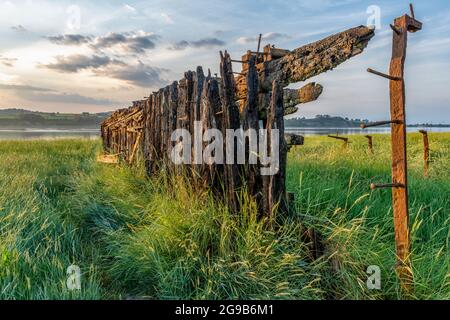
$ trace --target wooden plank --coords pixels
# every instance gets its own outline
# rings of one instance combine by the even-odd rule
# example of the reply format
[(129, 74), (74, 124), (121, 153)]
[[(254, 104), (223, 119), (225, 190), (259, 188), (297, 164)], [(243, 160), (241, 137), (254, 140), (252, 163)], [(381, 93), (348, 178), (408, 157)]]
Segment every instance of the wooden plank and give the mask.
[(141, 142), (142, 134), (140, 131), (138, 134), (135, 142), (133, 148), (129, 161), (130, 164), (132, 164), (136, 156), (138, 149), (139, 146)]
[[(285, 182), (287, 159), (287, 147), (284, 135), (284, 120), (283, 89), (280, 83), (274, 80), (272, 88), (272, 98), (266, 125), (268, 138), (270, 142), (268, 146), (270, 156), (273, 156), (272, 149), (272, 145), (276, 142), (279, 147), (279, 165), (277, 174), (267, 176), (263, 176), (263, 195), (264, 211), (266, 215), (272, 217), (278, 207), (278, 212), (285, 212), (287, 209), (287, 204)], [(273, 129), (279, 129), (279, 136), (278, 141), (271, 141), (271, 134)]]
[(274, 80), (278, 80), (283, 87), (293, 83), (304, 81), (318, 74), (331, 70), (351, 58), (362, 53), (370, 40), (375, 34), (373, 29), (364, 26), (360, 26), (336, 34), (319, 41), (304, 46), (294, 50), (280, 59), (273, 60), (267, 63), (263, 80), (261, 84), (267, 91), (270, 91)]
[(305, 104), (310, 102), (315, 101), (319, 98), (323, 91), (322, 85), (313, 82), (309, 83), (301, 88), (296, 90), (292, 89), (284, 89), (284, 107), (285, 111), (284, 112), (285, 116), (296, 113), (298, 110), (298, 104)]
[(101, 163), (110, 164), (118, 164), (119, 162), (119, 155), (99, 155), (97, 158), (97, 162)]
[[(244, 117), (243, 124), (244, 130), (253, 130), (257, 131), (256, 140), (259, 136), (259, 85), (258, 73), (256, 69), (256, 56), (250, 56), (248, 60), (248, 66), (246, 79), (247, 93), (244, 111)], [(258, 141), (250, 141), (250, 136), (246, 141), (245, 145), (247, 166), (246, 167), (247, 188), (251, 195), (255, 196), (257, 201), (261, 201), (262, 181), (260, 173), (260, 166), (259, 161), (255, 164), (250, 164), (250, 158), (255, 154), (251, 154), (249, 149), (251, 144), (258, 145)]]
[[(227, 135), (225, 130), (229, 129), (237, 130), (240, 126), (240, 117), (239, 110), (236, 104), (235, 89), (235, 80), (232, 71), (232, 66), (231, 59), (227, 51), (224, 53), (220, 52), (221, 58), (220, 70), (222, 78), (221, 87), (223, 119), (222, 133), (225, 138)], [(227, 155), (226, 148), (224, 154), (232, 160), (233, 164), (224, 164), (224, 185), (226, 197), (228, 201), (230, 209), (233, 213), (239, 213), (239, 206), (237, 193), (241, 185), (237, 161), (237, 147), (236, 144), (233, 150), (228, 150), (232, 153)]]
[(170, 87), (168, 86), (163, 89), (161, 97), (162, 98), (161, 103), (161, 132), (160, 155), (163, 160), (167, 160), (170, 156), (167, 151), (169, 150), (169, 146), (170, 134), (171, 134), (169, 126), (169, 116), (171, 109), (169, 112), (169, 101)]
[[(192, 164), (191, 168), (193, 171), (193, 177), (201, 177), (202, 165), (195, 162), (201, 162), (203, 158), (195, 159), (197, 153), (200, 157), (202, 154), (202, 150), (196, 150), (195, 139), (196, 141), (195, 122), (201, 122), (203, 104), (201, 99), (205, 99), (203, 88), (205, 83), (205, 76), (202, 67), (198, 66), (194, 75), (193, 98), (191, 106), (191, 119), (190, 123), (191, 129), (191, 135), (193, 140), (192, 149)], [(200, 141), (202, 138), (202, 132), (200, 132), (200, 137)]]
[(143, 127), (142, 131), (143, 135), (142, 140), (143, 138), (143, 151), (144, 165), (146, 169), (147, 174), (150, 174), (150, 166), (149, 145), (150, 141), (149, 140), (150, 138), (149, 133), (150, 127), (149, 129), (150, 123), (150, 114), (151, 96), (146, 99), (144, 104), (143, 107)]

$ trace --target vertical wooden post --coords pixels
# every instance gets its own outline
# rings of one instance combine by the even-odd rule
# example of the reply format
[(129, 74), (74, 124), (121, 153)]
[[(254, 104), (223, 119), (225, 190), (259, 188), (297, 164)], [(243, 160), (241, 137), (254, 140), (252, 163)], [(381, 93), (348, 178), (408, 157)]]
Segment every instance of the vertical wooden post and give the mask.
[[(268, 217), (272, 217), (276, 205), (279, 205), (278, 210), (281, 212), (286, 212), (287, 208), (287, 202), (285, 190), (285, 182), (287, 155), (287, 147), (284, 135), (284, 118), (283, 89), (280, 83), (275, 80), (273, 82), (271, 104), (268, 114), (266, 126), (268, 143), (268, 152), (272, 158), (275, 155), (271, 152), (277, 152), (273, 146), (278, 144), (279, 162), (278, 172), (272, 175), (267, 175), (262, 177), (263, 183), (263, 200), (264, 212)], [(273, 129), (279, 130), (279, 134), (278, 141), (273, 141), (271, 135)]]
[[(259, 83), (257, 68), (256, 67), (257, 57), (251, 55), (248, 60), (247, 67), (246, 83), (247, 89), (247, 97), (244, 110), (244, 117), (243, 124), (244, 130), (255, 130), (259, 137), (259, 117), (258, 113), (259, 109), (258, 107)], [(248, 165), (248, 188), (252, 195), (260, 198), (261, 188), (261, 177), (259, 171), (259, 164), (254, 165)], [(250, 149), (251, 142), (249, 137), (245, 144), (246, 156), (246, 161), (249, 161), (251, 156), (249, 148)], [(253, 145), (258, 142), (253, 141)]]
[[(404, 70), (406, 55), (408, 32), (416, 32), (422, 29), (422, 23), (414, 19), (414, 10), (412, 4), (410, 6), (412, 17), (405, 15), (396, 19), (393, 25), (389, 25), (393, 31), (393, 42), (392, 57), (390, 67), (390, 72), (388, 75), (369, 69), (367, 71), (390, 80), (390, 105), (392, 138), (392, 183), (379, 185), (372, 184), (371, 189), (384, 188), (392, 188), (395, 236), (397, 257), (397, 272), (402, 290), (408, 295), (412, 292), (413, 276), (410, 258), (410, 244), (408, 200), (407, 148), (406, 137), (407, 139), (405, 105), (405, 93)], [(383, 124), (388, 122), (379, 122), (371, 125), (363, 125), (366, 127)]]
[(146, 100), (144, 104), (143, 111), (143, 150), (145, 167), (147, 175), (151, 175), (151, 143), (150, 145), (151, 137), (151, 100), (151, 94)]
[(392, 176), (393, 184), (401, 187), (392, 187), (395, 233), (397, 257), (397, 271), (402, 288), (406, 293), (410, 292), (413, 281), (413, 275), (410, 260), (410, 240), (409, 225), (408, 202), (408, 186), (406, 130), (404, 69), (407, 45), (407, 31), (414, 32), (421, 29), (421, 23), (406, 15), (395, 19), (394, 26), (393, 39), (393, 43), (392, 58), (390, 66), (390, 76), (395, 78), (390, 80), (390, 101), (392, 137)]
[(364, 136), (368, 139), (368, 146), (369, 152), (373, 154), (373, 137), (369, 135)]
[[(206, 78), (203, 87), (201, 114), (201, 119), (203, 132), (205, 132), (209, 129), (221, 130), (221, 125), (215, 115), (222, 109), (220, 97), (219, 86), (217, 79), (213, 78), (212, 79), (209, 73)], [(214, 192), (218, 192), (222, 191), (220, 188), (220, 179), (222, 176), (222, 167), (220, 163), (209, 163), (205, 161), (202, 167), (201, 174), (201, 182), (204, 187), (210, 186)], [(212, 140), (203, 142), (203, 148), (206, 148), (210, 144)]]
[(420, 130), (419, 132), (421, 133), (423, 137), (424, 149), (424, 173), (425, 177), (428, 177), (429, 171), (429, 152), (430, 154), (429, 145), (428, 132), (424, 130)]
[[(194, 75), (194, 88), (191, 107), (191, 132), (192, 138), (194, 141), (197, 133), (198, 133), (201, 141), (203, 135), (203, 131), (201, 132), (195, 132), (196, 128), (195, 123), (201, 122), (202, 108), (203, 107), (202, 102), (203, 89), (205, 82), (205, 77), (202, 66), (198, 66)], [(193, 176), (197, 177), (201, 176), (201, 165), (197, 163), (197, 160), (202, 160), (195, 158), (197, 154), (202, 154), (201, 150), (197, 150), (197, 147), (194, 142), (192, 149), (192, 167)]]
[(129, 164), (132, 164), (136, 156), (136, 155), (139, 145), (141, 142), (142, 133), (140, 131), (137, 135), (137, 137), (133, 147), (132, 152), (129, 159)]
[[(231, 129), (234, 130), (239, 129), (240, 125), (240, 115), (239, 110), (236, 104), (235, 87), (235, 80), (233, 75), (231, 59), (227, 51), (223, 52), (225, 53), (220, 52), (221, 59), (220, 70), (222, 78), (221, 86), (222, 104), (223, 119), (222, 124), (222, 131), (223, 137), (227, 137), (227, 130)], [(237, 164), (237, 146), (235, 144), (233, 149), (229, 150), (225, 146), (226, 163), (224, 166), (224, 184), (226, 196), (231, 210), (234, 214), (239, 212), (238, 190), (241, 188), (241, 183), (239, 173), (239, 168)]]
[(170, 139), (169, 135), (171, 134), (169, 127), (169, 86), (167, 86), (162, 89), (161, 94), (161, 102), (160, 106), (161, 110), (161, 127), (160, 154), (165, 166), (166, 161), (169, 156), (166, 151), (168, 150), (168, 142)]

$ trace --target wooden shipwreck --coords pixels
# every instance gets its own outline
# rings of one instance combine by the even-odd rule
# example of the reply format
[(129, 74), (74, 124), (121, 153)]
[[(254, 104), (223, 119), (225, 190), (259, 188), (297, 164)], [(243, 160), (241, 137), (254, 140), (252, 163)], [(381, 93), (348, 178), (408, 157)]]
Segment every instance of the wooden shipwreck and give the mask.
[[(251, 164), (247, 161), (243, 164), (215, 164), (217, 163), (182, 165), (195, 186), (211, 188), (218, 196), (228, 203), (233, 212), (239, 212), (242, 192), (246, 192), (255, 198), (260, 212), (265, 215), (270, 215), (278, 208), (286, 208), (287, 202), (286, 197), (285, 178), (287, 153), (290, 145), (303, 143), (302, 138), (290, 135), (284, 138), (284, 115), (296, 113), (298, 105), (316, 100), (324, 90), (320, 84), (310, 83), (298, 90), (284, 89), (290, 84), (304, 81), (319, 74), (331, 70), (349, 59), (363, 52), (374, 33), (373, 29), (361, 25), (291, 51), (277, 48), (269, 45), (255, 52), (249, 51), (239, 60), (233, 60), (226, 51), (220, 55), (220, 77), (205, 74), (200, 66), (195, 72), (190, 71), (186, 72), (184, 78), (161, 89), (143, 100), (135, 101), (131, 107), (119, 110), (101, 124), (101, 132), (106, 153), (118, 155), (126, 162), (145, 161), (147, 172), (150, 176), (161, 170), (179, 172), (180, 168), (169, 161), (169, 156), (175, 144), (170, 137), (175, 129), (185, 129), (193, 135), (195, 122), (200, 120), (202, 130), (217, 129), (225, 136), (227, 129), (265, 129), (269, 132), (274, 129), (280, 130), (279, 147), (279, 169), (275, 175), (262, 176), (260, 170), (263, 164)], [(223, 150), (226, 158), (238, 159), (237, 147), (232, 150)], [(233, 72), (233, 63), (242, 64), (242, 71), (238, 73)], [(247, 151), (244, 158), (248, 160), (252, 155)], [(269, 146), (275, 141), (268, 141)]]

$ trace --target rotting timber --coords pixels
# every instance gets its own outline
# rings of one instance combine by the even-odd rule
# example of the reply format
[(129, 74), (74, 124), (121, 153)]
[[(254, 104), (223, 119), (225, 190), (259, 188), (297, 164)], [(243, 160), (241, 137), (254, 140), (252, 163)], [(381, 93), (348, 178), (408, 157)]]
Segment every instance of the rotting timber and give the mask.
[[(287, 208), (287, 198), (285, 184), (287, 152), (292, 145), (303, 144), (302, 137), (289, 135), (284, 138), (284, 116), (295, 113), (298, 105), (318, 99), (323, 90), (321, 84), (310, 83), (297, 90), (283, 89), (290, 84), (304, 81), (321, 73), (331, 70), (347, 60), (361, 53), (374, 35), (373, 29), (361, 26), (334, 35), (291, 51), (268, 46), (264, 47), (262, 52), (247, 52), (239, 61), (243, 69), (237, 76), (233, 69), (233, 60), (226, 51), (220, 55), (220, 77), (214, 76), (209, 72), (205, 75), (201, 66), (194, 72), (190, 71), (186, 72), (183, 79), (153, 93), (146, 99), (134, 102), (132, 107), (116, 111), (113, 115), (102, 123), (101, 130), (103, 142), (106, 153), (117, 155), (126, 162), (145, 161), (145, 166), (149, 177), (161, 170), (175, 173), (181, 169), (169, 161), (171, 153), (175, 145), (171, 138), (172, 132), (177, 129), (186, 129), (193, 137), (195, 123), (201, 123), (202, 133), (209, 129), (217, 129), (226, 137), (226, 129), (265, 129), (269, 132), (274, 129), (279, 129), (279, 154), (280, 164), (277, 173), (272, 176), (262, 176), (260, 170), (263, 166), (259, 160), (257, 164), (250, 164), (249, 158), (255, 156), (246, 150), (244, 164), (222, 164), (210, 163), (182, 165), (193, 185), (203, 188), (208, 187), (220, 198), (227, 202), (232, 212), (239, 212), (243, 192), (247, 192), (256, 202), (259, 211), (268, 217), (279, 208)], [(240, 156), (236, 147), (232, 150), (224, 149), (224, 158), (236, 160)], [(268, 146), (275, 142), (269, 139)], [(245, 138), (245, 146), (249, 143)], [(267, 150), (269, 156), (271, 151)]]

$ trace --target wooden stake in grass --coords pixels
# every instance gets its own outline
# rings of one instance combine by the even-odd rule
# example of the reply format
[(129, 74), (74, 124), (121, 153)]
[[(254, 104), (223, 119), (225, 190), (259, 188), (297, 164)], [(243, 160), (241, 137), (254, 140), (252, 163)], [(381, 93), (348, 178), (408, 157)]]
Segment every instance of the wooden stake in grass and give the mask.
[(129, 161), (130, 164), (132, 164), (136, 156), (137, 151), (139, 146), (141, 143), (142, 134), (140, 131), (137, 135), (137, 137), (134, 145), (132, 151)]
[(344, 141), (344, 147), (347, 148), (349, 143), (349, 139), (344, 137), (336, 136), (332, 135), (328, 135), (328, 137), (333, 139), (340, 140)]
[[(391, 119), (403, 122), (400, 124), (392, 124), (392, 170), (394, 183), (404, 184), (405, 188), (393, 188), (394, 221), (398, 263), (397, 270), (403, 290), (407, 293), (412, 291), (413, 276), (410, 259), (410, 242), (409, 225), (408, 202), (407, 165), (406, 135), (405, 94), (405, 81), (396, 81), (390, 80)], [(407, 45), (407, 31), (414, 32), (421, 30), (422, 24), (411, 17), (405, 15), (395, 20), (394, 26), (401, 30), (401, 34), (393, 33), (393, 54), (390, 69), (390, 74), (403, 79)]]
[(366, 135), (368, 136), (364, 136), (368, 139), (368, 146), (369, 152), (373, 154), (373, 137), (369, 135)]
[(420, 130), (419, 132), (421, 133), (423, 137), (424, 151), (424, 173), (425, 177), (428, 177), (429, 171), (429, 158), (430, 160), (429, 152), (430, 154), (429, 145), (428, 132), (424, 130)]
[(422, 23), (405, 14), (395, 20), (393, 27), (393, 44), (392, 57), (389, 75), (382, 75), (381, 73), (371, 72), (382, 76), (390, 80), (390, 100), (392, 139), (392, 184), (384, 187), (392, 187), (395, 234), (397, 257), (397, 271), (402, 289), (406, 294), (410, 294), (412, 290), (413, 276), (410, 259), (410, 243), (408, 201), (407, 164), (406, 135), (405, 96), (404, 69), (406, 54), (408, 32), (415, 32), (422, 29)]

